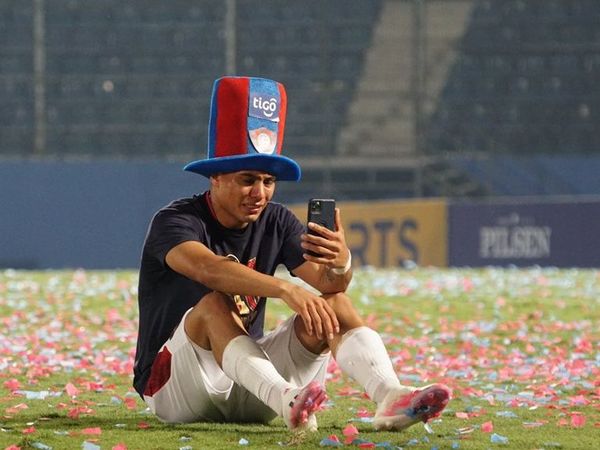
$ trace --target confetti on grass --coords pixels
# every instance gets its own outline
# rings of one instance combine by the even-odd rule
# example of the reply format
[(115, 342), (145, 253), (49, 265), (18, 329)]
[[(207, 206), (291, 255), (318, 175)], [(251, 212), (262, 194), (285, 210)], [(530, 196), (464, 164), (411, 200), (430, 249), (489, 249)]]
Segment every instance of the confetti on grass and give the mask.
[[(600, 273), (593, 271), (562, 271), (534, 268), (526, 270), (437, 270), (433, 269), (381, 270), (356, 270), (352, 288), (359, 307), (364, 309), (366, 324), (380, 331), (403, 384), (419, 385), (437, 381), (450, 385), (459, 404), (440, 419), (451, 424), (447, 437), (457, 449), (465, 438), (485, 448), (495, 435), (515, 441), (510, 431), (503, 436), (493, 431), (509, 429), (541, 434), (550, 426), (583, 435), (600, 429), (600, 343), (598, 312), (600, 305)], [(123, 379), (130, 383), (137, 330), (136, 275), (125, 278), (115, 272), (95, 273), (80, 270), (33, 277), (28, 272), (0, 271), (0, 307), (2, 328), (12, 332), (0, 334), (0, 413), (7, 417), (1, 429), (8, 429), (7, 424), (25, 417), (11, 432), (30, 442), (42, 435), (42, 430), (23, 435), (22, 430), (43, 429), (37, 421), (28, 426), (25, 421), (44, 404), (52, 407), (49, 413), (71, 421), (46, 435), (59, 440), (86, 438), (89, 446), (104, 436), (83, 432), (108, 410), (117, 411), (121, 424), (103, 424), (103, 429), (153, 432), (160, 427), (135, 392), (118, 392), (108, 379)], [(368, 430), (375, 410), (364, 407), (365, 394), (346, 378), (332, 360), (328, 372), (331, 404), (356, 401), (356, 407), (348, 410), (347, 420)], [(434, 422), (417, 439), (394, 442), (390, 446), (419, 446), (447, 448), (448, 440), (441, 442)], [(355, 426), (356, 434), (340, 435), (341, 445), (367, 448), (372, 445), (386, 446), (361, 437)], [(322, 442), (337, 445), (332, 436), (323, 437)], [(177, 440), (164, 445), (176, 448), (183, 444)], [(62, 384), (47, 381), (60, 376)], [(393, 301), (393, 308), (381, 307)], [(241, 434), (230, 442), (240, 442)], [(556, 443), (568, 449), (569, 443)]]

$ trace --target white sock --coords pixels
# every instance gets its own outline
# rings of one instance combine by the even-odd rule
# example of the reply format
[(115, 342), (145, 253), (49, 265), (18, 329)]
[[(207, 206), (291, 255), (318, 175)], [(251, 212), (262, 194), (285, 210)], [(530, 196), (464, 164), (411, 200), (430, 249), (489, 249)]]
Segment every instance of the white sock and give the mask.
[(342, 370), (363, 386), (370, 398), (377, 403), (381, 402), (389, 390), (402, 387), (395, 372), (391, 361), (380, 335), (369, 327), (363, 326), (351, 330), (344, 334), (340, 343), (337, 348), (336, 361)]
[(281, 416), (282, 412), (282, 400), (283, 394), (286, 389), (295, 387), (284, 379), (275, 368), (264, 351), (253, 339), (246, 335), (240, 335), (229, 342), (224, 350), (222, 360), (222, 369), (232, 380), (245, 388)]

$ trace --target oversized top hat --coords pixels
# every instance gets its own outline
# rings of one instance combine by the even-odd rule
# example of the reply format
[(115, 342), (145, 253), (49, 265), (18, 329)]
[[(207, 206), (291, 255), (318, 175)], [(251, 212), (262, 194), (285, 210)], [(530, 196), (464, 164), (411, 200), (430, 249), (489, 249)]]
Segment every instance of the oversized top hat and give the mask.
[(183, 169), (209, 177), (214, 174), (248, 170), (264, 171), (273, 175), (279, 180), (299, 181), (301, 174), (300, 166), (291, 159), (281, 155), (286, 117), (287, 96), (283, 85), (269, 79), (245, 77), (224, 77), (216, 80), (213, 86), (208, 133), (208, 150), (207, 159), (190, 162)]

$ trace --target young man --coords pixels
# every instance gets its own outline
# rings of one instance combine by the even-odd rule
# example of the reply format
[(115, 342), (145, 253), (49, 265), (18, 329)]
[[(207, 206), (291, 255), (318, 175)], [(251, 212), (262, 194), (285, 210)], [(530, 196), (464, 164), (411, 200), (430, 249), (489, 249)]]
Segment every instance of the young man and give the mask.
[[(377, 429), (401, 429), (439, 415), (451, 397), (448, 387), (438, 384), (419, 389), (401, 386), (379, 334), (367, 327), (345, 293), (352, 277), (351, 256), (345, 240), (339, 210), (336, 210), (336, 232), (312, 223), (308, 226), (319, 235), (308, 234), (298, 219), (282, 205), (271, 202), (277, 181), (300, 180), (300, 168), (294, 161), (281, 155), (286, 115), (286, 94), (283, 86), (271, 80), (241, 77), (224, 77), (214, 83), (210, 116), (208, 158), (188, 164), (184, 169), (210, 178), (210, 189), (202, 195), (173, 202), (154, 216), (145, 241), (140, 272), (139, 299), (140, 318), (134, 386), (159, 419), (172, 423), (204, 421), (235, 422), (267, 422), (280, 415), (290, 429), (317, 429), (315, 414), (326, 397), (323, 386), (330, 351), (343, 371), (362, 385), (377, 407), (374, 425)], [(268, 335), (262, 334), (267, 297), (282, 299), (295, 314)], [(316, 289), (320, 295), (272, 275), (279, 264)]]

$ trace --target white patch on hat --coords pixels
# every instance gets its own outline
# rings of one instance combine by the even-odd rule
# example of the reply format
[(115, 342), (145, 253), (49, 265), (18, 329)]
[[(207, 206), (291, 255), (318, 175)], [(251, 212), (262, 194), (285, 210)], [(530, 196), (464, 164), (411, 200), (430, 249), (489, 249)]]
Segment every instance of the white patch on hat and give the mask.
[(276, 147), (277, 141), (277, 136), (275, 132), (264, 127), (262, 127), (257, 129), (251, 130), (249, 132), (250, 139), (256, 151), (262, 154), (270, 154), (274, 153)]

